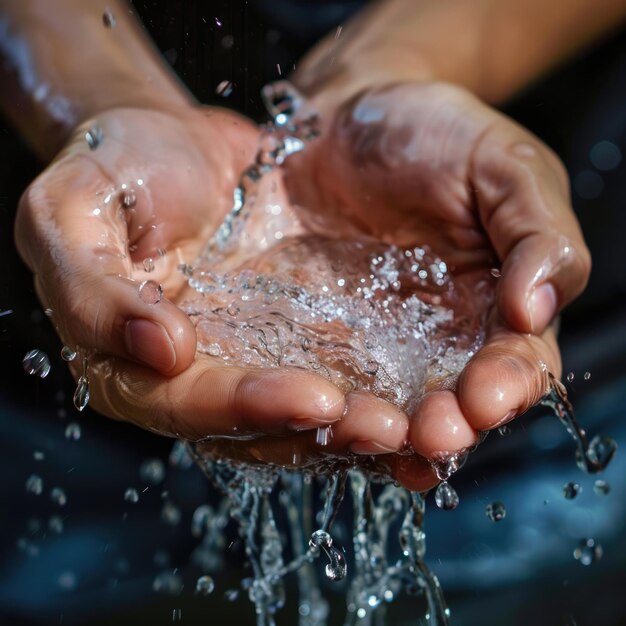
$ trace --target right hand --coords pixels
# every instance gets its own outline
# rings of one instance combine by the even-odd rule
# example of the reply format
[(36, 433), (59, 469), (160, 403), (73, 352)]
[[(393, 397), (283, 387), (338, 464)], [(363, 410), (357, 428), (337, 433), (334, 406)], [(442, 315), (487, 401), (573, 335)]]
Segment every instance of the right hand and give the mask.
[[(26, 191), (19, 205), (15, 235), (20, 254), (34, 274), (36, 290), (43, 306), (51, 310), (52, 321), (64, 344), (89, 356), (91, 405), (102, 414), (166, 434), (195, 439), (207, 436), (256, 433), (279, 434), (325, 425), (341, 418), (344, 410), (344, 395), (330, 383), (311, 373), (225, 367), (220, 360), (196, 353), (196, 332), (190, 320), (174, 303), (188, 280), (176, 269), (180, 262), (192, 263), (231, 205), (233, 188), (241, 171), (254, 157), (259, 133), (252, 123), (230, 112), (185, 106), (177, 114), (141, 109), (114, 109), (77, 128), (67, 146)], [(164, 298), (156, 304), (144, 303), (138, 293), (139, 285), (147, 279), (163, 285)], [(95, 124), (103, 130), (103, 142), (91, 151), (84, 135)], [(69, 365), (77, 378), (81, 372), (82, 360), (79, 356)], [(135, 195), (135, 206), (123, 208), (124, 192)], [(143, 259), (154, 259), (154, 271), (145, 272)]]

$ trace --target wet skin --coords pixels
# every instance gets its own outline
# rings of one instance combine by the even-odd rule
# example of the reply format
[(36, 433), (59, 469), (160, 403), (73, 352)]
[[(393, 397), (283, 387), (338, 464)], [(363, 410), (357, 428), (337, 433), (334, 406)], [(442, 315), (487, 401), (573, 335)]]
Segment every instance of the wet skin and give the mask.
[[(178, 115), (131, 109), (112, 110), (98, 117), (105, 141), (92, 152), (84, 140), (86, 125), (24, 195), (18, 212), (17, 239), (21, 254), (34, 272), (37, 290), (65, 344), (90, 350), (91, 405), (103, 414), (167, 434), (196, 439), (212, 435), (258, 433), (257, 439), (214, 443), (215, 448), (234, 457), (290, 464), (323, 454), (377, 455), (396, 478), (412, 489), (425, 489), (437, 481), (421, 456), (396, 455), (408, 441), (423, 458), (472, 446), (479, 431), (498, 427), (536, 403), (546, 391), (547, 371), (560, 375), (560, 360), (553, 321), (559, 310), (583, 289), (589, 272), (589, 257), (570, 207), (566, 174), (555, 156), (532, 135), (461, 90), (444, 84), (403, 84), (358, 96), (325, 117), (323, 135), (304, 152), (287, 161), (285, 191), (312, 232), (352, 238), (363, 234), (401, 245), (428, 243), (460, 277), (501, 264), (496, 303), (490, 313), (485, 347), (467, 365), (454, 389), (438, 389), (433, 384), (412, 416), (367, 393), (343, 394), (330, 383), (309, 372), (225, 367), (219, 359), (195, 353), (196, 337), (192, 323), (175, 304), (189, 295), (177, 266), (182, 261), (191, 263), (229, 208), (237, 175), (254, 157), (258, 130), (235, 114), (183, 107)], [(166, 298), (154, 306), (138, 298), (138, 284), (147, 278), (163, 283)], [(314, 442), (317, 426), (333, 424), (333, 440), (323, 449)], [(136, 205), (129, 210), (120, 209), (123, 183), (135, 191)], [(154, 273), (146, 274), (141, 261), (156, 258)], [(158, 248), (168, 251), (159, 259)]]

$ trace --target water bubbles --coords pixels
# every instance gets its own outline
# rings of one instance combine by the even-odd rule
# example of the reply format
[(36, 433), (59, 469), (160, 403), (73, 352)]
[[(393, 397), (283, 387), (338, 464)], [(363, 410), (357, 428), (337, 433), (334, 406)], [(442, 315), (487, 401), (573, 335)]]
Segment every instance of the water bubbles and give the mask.
[(217, 85), (216, 90), (216, 94), (222, 97), (227, 98), (232, 94), (234, 86), (232, 82), (227, 80), (223, 80)]
[(203, 575), (198, 578), (196, 584), (195, 590), (197, 594), (204, 596), (208, 596), (214, 591), (215, 587), (215, 583), (212, 577), (207, 575)]
[(73, 396), (73, 402), (76, 409), (81, 412), (85, 409), (88, 404), (90, 396), (89, 386), (89, 382), (87, 377), (84, 375), (80, 376), (77, 382), (77, 386)]
[(113, 29), (116, 25), (116, 19), (114, 15), (110, 9), (106, 8), (102, 15), (102, 19), (104, 27), (108, 29)]
[(610, 484), (604, 480), (599, 479), (594, 482), (594, 488), (593, 486), (594, 492), (598, 495), (608, 495), (610, 492)]
[(181, 577), (176, 572), (165, 571), (160, 573), (154, 578), (152, 587), (154, 592), (170, 595), (179, 595), (183, 589), (183, 582)]
[(42, 378), (47, 377), (51, 370), (50, 359), (46, 353), (37, 349), (33, 349), (26, 353), (22, 360), (22, 364), (25, 372), (30, 375), (36, 375)]
[(152, 280), (146, 280), (140, 284), (138, 293), (141, 300), (145, 303), (151, 305), (157, 304), (161, 301), (163, 294), (163, 289), (160, 284)]
[(585, 566), (589, 566), (598, 560), (602, 558), (603, 552), (602, 546), (596, 542), (593, 538), (588, 538), (580, 541), (573, 554), (575, 559)]
[(63, 346), (61, 350), (61, 356), (64, 361), (69, 362), (73, 361), (76, 357), (78, 353), (73, 350), (68, 346)]
[(459, 503), (459, 497), (454, 488), (445, 480), (439, 484), (435, 492), (435, 501), (438, 508), (445, 510), (452, 510), (456, 509)]
[(67, 497), (63, 489), (59, 487), (54, 487), (50, 493), (50, 497), (53, 502), (60, 507), (64, 506), (67, 502)]
[(153, 259), (151, 258), (145, 258), (143, 261), (143, 266), (144, 270), (146, 273), (150, 273), (154, 271), (155, 269), (155, 264)]
[(165, 479), (165, 465), (159, 458), (153, 458), (152, 459), (148, 459), (141, 464), (139, 471), (140, 478), (152, 485), (158, 485)]
[(577, 483), (573, 482), (569, 482), (564, 485), (563, 490), (563, 495), (566, 499), (571, 500), (577, 497), (582, 491), (582, 486)]
[(124, 496), (124, 500), (133, 504), (138, 502), (139, 500), (139, 495), (136, 489), (130, 487), (125, 490)]
[(125, 209), (130, 209), (136, 205), (136, 195), (132, 190), (128, 190), (123, 192), (122, 197), (122, 207)]
[(84, 136), (90, 150), (95, 150), (99, 147), (103, 140), (104, 134), (102, 128), (94, 126), (87, 130)]
[(76, 441), (81, 438), (81, 429), (80, 424), (75, 422), (71, 422), (66, 425), (65, 431), (65, 438), (69, 440)]
[(33, 474), (27, 480), (25, 486), (27, 492), (36, 495), (40, 495), (43, 491), (43, 481), (41, 477), (37, 475)]
[(595, 473), (602, 471), (607, 467), (617, 450), (617, 444), (612, 438), (602, 435), (598, 435), (592, 439), (586, 452), (586, 457), (588, 461), (588, 471)]
[(485, 513), (490, 520), (494, 522), (498, 522), (502, 520), (506, 517), (506, 509), (504, 504), (500, 501), (494, 501), (486, 506)]

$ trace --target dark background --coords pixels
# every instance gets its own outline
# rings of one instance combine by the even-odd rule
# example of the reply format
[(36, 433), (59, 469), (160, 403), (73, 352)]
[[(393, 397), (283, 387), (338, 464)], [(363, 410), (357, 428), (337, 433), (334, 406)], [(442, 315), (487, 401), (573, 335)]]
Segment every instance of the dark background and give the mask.
[[(198, 470), (169, 467), (165, 484), (151, 489), (133, 506), (122, 498), (127, 486), (144, 487), (137, 472), (142, 461), (156, 456), (166, 461), (173, 442), (122, 424), (108, 422), (88, 410), (78, 418), (71, 404), (72, 383), (59, 356), (60, 345), (35, 299), (29, 275), (15, 253), (11, 227), (19, 195), (41, 168), (5, 121), (0, 122), (0, 311), (13, 311), (0, 317), (1, 384), (0, 389), (0, 496), (0, 624), (168, 624), (174, 609), (182, 608), (183, 624), (254, 623), (252, 607), (243, 597), (233, 604), (223, 600), (224, 590), (238, 587), (242, 575), (241, 548), (235, 543), (215, 577), (217, 589), (209, 598), (195, 598), (192, 593), (200, 570), (188, 561), (197, 541), (189, 533), (190, 516), (198, 505), (216, 499)], [(593, 480), (581, 474), (573, 463), (573, 446), (554, 419), (539, 410), (517, 422), (510, 437), (491, 436), (454, 482), (463, 500), (456, 513), (428, 512), (429, 561), (440, 576), (457, 625), (614, 626), (626, 623), (626, 606), (621, 585), (626, 571), (625, 523), (626, 471), (620, 454), (606, 474), (613, 490), (606, 498), (593, 494)], [(572, 179), (572, 200), (593, 255), (594, 267), (588, 291), (564, 314), (561, 339), (566, 371), (576, 374), (570, 388), (582, 422), (591, 434), (607, 432), (623, 444), (626, 391), (626, 165), (622, 159), (613, 169), (598, 168), (599, 141), (609, 142), (626, 155), (626, 38), (620, 32), (534, 86), (507, 107), (507, 112), (534, 131), (563, 158)], [(266, 81), (287, 75), (308, 45), (343, 22), (359, 3), (294, 0), (207, 2), (162, 0), (134, 4), (160, 51), (199, 100), (236, 109), (259, 120), (263, 116), (258, 90)], [(26, 351), (35, 347), (45, 350), (52, 358), (53, 372), (44, 380), (24, 375), (20, 361)], [(604, 559), (587, 569), (573, 560), (572, 551), (579, 538), (592, 535), (604, 545)], [(151, 590), (155, 575), (178, 568), (185, 585), (182, 595), (158, 595)], [(494, 499), (504, 500), (510, 514), (497, 528), (483, 516), (484, 504)], [(172, 527), (160, 520), (164, 489), (183, 514), (180, 523)], [(583, 484), (582, 498), (567, 503), (561, 495), (562, 484), (571, 479)], [(43, 495), (26, 494), (25, 480), (33, 473), (44, 479)], [(48, 499), (51, 486), (63, 486), (69, 501), (61, 510)], [(416, 624), (419, 612), (404, 603), (394, 622)], [(80, 441), (68, 441), (63, 434), (69, 421), (79, 421), (83, 431)], [(61, 514), (66, 529), (59, 536), (46, 529), (52, 514)], [(235, 83), (229, 98), (217, 98), (214, 88), (224, 79)], [(285, 610), (278, 623), (295, 624), (293, 604)], [(334, 614), (343, 615), (341, 594), (336, 594)], [(33, 460), (34, 450), (46, 453), (43, 461)]]

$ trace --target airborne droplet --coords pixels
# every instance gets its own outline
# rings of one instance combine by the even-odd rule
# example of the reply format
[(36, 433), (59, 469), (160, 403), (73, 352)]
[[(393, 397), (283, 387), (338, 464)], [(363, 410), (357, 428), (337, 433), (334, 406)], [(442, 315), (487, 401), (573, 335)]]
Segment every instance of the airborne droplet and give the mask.
[(68, 346), (63, 346), (61, 350), (61, 356), (64, 361), (69, 362), (73, 361), (76, 357), (77, 353)]
[(435, 501), (438, 508), (445, 510), (452, 510), (458, 507), (459, 501), (459, 496), (452, 486), (446, 481), (442, 481), (438, 486), (435, 493)]
[(500, 501), (494, 501), (486, 506), (485, 512), (487, 517), (492, 521), (497, 522), (503, 520), (506, 516), (506, 509), (504, 504)]
[(588, 566), (601, 558), (603, 554), (602, 546), (596, 542), (593, 538), (588, 538), (580, 541), (573, 554), (575, 559), (583, 565)]
[(213, 592), (215, 588), (215, 583), (211, 576), (206, 575), (198, 577), (196, 584), (196, 593), (200, 595), (207, 596)]
[(163, 289), (160, 284), (152, 280), (146, 280), (139, 285), (139, 298), (145, 303), (151, 305), (159, 303), (161, 301), (163, 294)]
[(577, 483), (573, 482), (569, 482), (564, 485), (563, 490), (563, 494), (566, 499), (571, 500), (577, 497), (582, 491), (582, 486)]
[(89, 388), (89, 383), (88, 379), (84, 376), (80, 376), (78, 380), (76, 389), (73, 398), (73, 403), (77, 410), (82, 412), (88, 404), (90, 395)]
[(37, 349), (27, 352), (22, 361), (23, 368), (28, 375), (36, 375), (42, 378), (47, 377), (51, 370), (50, 359), (46, 353)]

